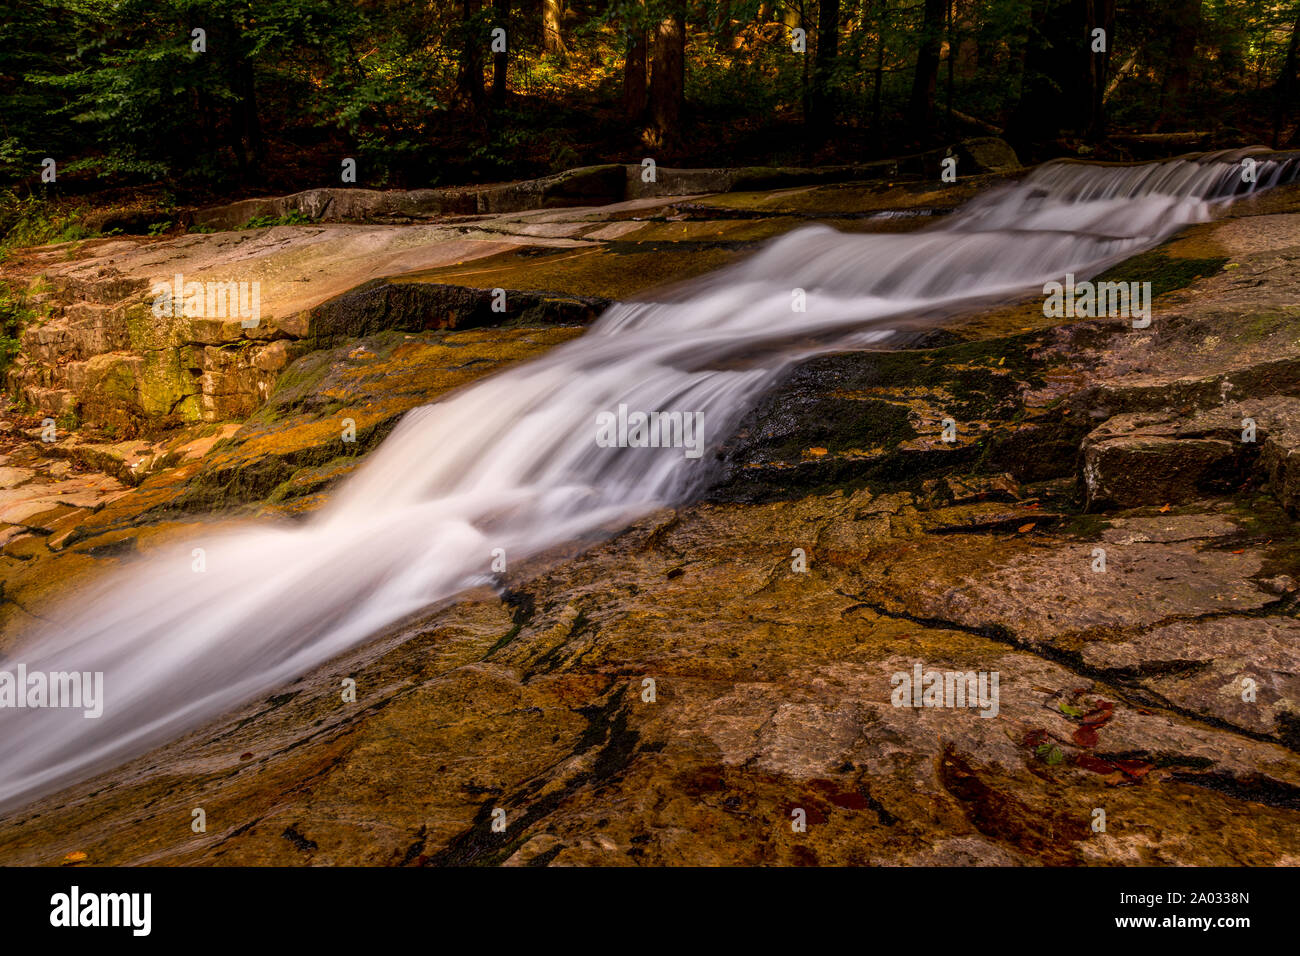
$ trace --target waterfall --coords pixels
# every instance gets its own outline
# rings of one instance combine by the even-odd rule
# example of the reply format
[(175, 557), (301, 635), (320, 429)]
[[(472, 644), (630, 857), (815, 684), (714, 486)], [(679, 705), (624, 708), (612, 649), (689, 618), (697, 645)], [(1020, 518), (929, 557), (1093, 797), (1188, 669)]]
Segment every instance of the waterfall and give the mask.
[[(510, 562), (692, 497), (708, 473), (710, 453), (789, 364), (820, 350), (886, 344), (901, 323), (1026, 294), (1069, 273), (1086, 277), (1159, 242), (1188, 223), (1207, 220), (1236, 196), (1295, 178), (1297, 160), (1259, 159), (1254, 183), (1243, 182), (1244, 150), (1128, 167), (1056, 162), (1039, 167), (1018, 182), (989, 191), (931, 228), (904, 234), (844, 234), (822, 225), (803, 228), (773, 240), (753, 256), (666, 296), (612, 306), (581, 338), (410, 412), (323, 508), (303, 523), (236, 529), (143, 556), (68, 599), (43, 630), (28, 635), (1, 667), (35, 672), (103, 672), (103, 714), (89, 719), (80, 710), (0, 708), (0, 805), (16, 805), (130, 758), (286, 683), (421, 609), (486, 578), (498, 547)], [(629, 446), (647, 438), (636, 416), (657, 413), (659, 447), (620, 447), (599, 439), (601, 424), (623, 414)], [(678, 439), (691, 422), (701, 422), (704, 457), (691, 457)], [(204, 569), (196, 572), (193, 548), (202, 547)]]

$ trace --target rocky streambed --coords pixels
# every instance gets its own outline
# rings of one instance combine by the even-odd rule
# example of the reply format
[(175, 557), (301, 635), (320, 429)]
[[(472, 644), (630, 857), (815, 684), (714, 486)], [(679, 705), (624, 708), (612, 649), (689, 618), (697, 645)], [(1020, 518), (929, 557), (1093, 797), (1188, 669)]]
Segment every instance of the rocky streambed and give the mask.
[[(1250, 201), (1111, 271), (1157, 285), (1153, 325), (1045, 319), (1040, 298), (955, 318), (899, 351), (835, 353), (802, 363), (749, 414), (719, 453), (703, 500), (535, 557), (215, 723), (110, 772), (0, 816), (0, 862), (61, 864), (73, 852), (94, 864), (1300, 864), (1300, 554), (1295, 533), (1300, 432), (1300, 189), (1288, 187)], [(267, 337), (209, 343), (182, 329), (163, 355), (199, 348), (284, 358), (229, 405), (209, 369), (160, 417), (141, 391), (98, 404), (77, 391), (76, 353), (27, 350), (10, 383), (69, 393), (85, 424), (42, 442), (37, 391), (3, 434), (0, 647), (10, 660), (26, 627), (60, 615), (59, 598), (136, 554), (240, 520), (293, 521), (314, 509), (407, 409), (575, 336), (600, 304), (743, 257), (758, 241), (813, 219), (851, 229), (914, 228), (926, 215), (875, 217), (881, 211), (943, 212), (990, 180), (941, 189), (874, 183), (633, 200), (612, 206), (539, 211), (462, 224), (297, 226), (160, 241), (128, 240), (33, 252), (27, 266), (53, 286), (54, 329), (77, 329), (78, 295), (97, 270), (188, 255), (216, 263), (252, 242), (285, 291), (271, 287)], [(998, 711), (894, 706), (897, 676), (922, 669), (999, 675)], [(502, 287), (517, 311), (493, 314), (485, 296)], [(341, 441), (342, 420), (352, 419), (356, 441)]]

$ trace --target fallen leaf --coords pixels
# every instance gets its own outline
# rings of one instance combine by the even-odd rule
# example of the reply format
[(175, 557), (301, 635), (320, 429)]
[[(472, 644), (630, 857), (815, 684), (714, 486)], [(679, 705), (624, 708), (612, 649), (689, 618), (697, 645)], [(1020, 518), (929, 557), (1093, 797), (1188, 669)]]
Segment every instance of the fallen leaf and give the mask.
[(1058, 705), (1060, 712), (1071, 717), (1081, 717), (1083, 712), (1072, 706), (1061, 701)]
[(77, 863), (87, 859), (87, 854), (82, 851), (74, 851), (67, 854), (64, 858), (64, 863)]
[(1078, 728), (1073, 733), (1072, 738), (1077, 745), (1084, 747), (1092, 747), (1096, 745), (1098, 741), (1098, 735), (1093, 727), (1084, 725)]
[(1072, 759), (1075, 765), (1098, 774), (1107, 775), (1117, 772), (1117, 768), (1110, 762), (1090, 754), (1076, 754)]
[(1162, 507), (1158, 509), (1160, 513), (1168, 513), (1171, 509), (1171, 505), (1167, 503), (1162, 506)]
[(1152, 764), (1139, 760), (1132, 759), (1115, 761), (1116, 765), (1124, 774), (1132, 779), (1141, 779), (1154, 768)]
[(1034, 529), (1035, 525), (1034, 521), (1018, 527), (1018, 533), (1024, 534)]
[(1086, 726), (1095, 728), (1099, 728), (1108, 722), (1113, 717), (1113, 708), (1109, 707), (1105, 708), (1099, 708), (1084, 715), (1081, 722)]
[(812, 447), (808, 449), (808, 454), (819, 457), (827, 454), (829, 450), (823, 447)]
[(1244, 549), (1240, 549), (1242, 550), (1235, 550), (1230, 553), (1234, 554), (1242, 554), (1244, 553)]

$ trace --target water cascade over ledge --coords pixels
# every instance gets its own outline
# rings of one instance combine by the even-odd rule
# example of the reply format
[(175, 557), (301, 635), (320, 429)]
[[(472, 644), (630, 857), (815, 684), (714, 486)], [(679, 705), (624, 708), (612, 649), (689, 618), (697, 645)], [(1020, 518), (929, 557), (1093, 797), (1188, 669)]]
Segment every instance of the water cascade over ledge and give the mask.
[[(1237, 196), (1296, 178), (1298, 162), (1259, 159), (1253, 183), (1242, 177), (1244, 151), (1132, 166), (1049, 163), (1019, 182), (989, 191), (930, 229), (902, 234), (845, 234), (820, 225), (786, 233), (743, 262), (701, 279), (667, 300), (623, 303), (610, 308), (583, 337), (409, 413), (322, 510), (302, 523), (237, 529), (146, 555), (74, 596), (44, 629), (27, 635), (2, 667), (11, 671), (104, 673), (103, 715), (87, 719), (80, 709), (0, 709), (0, 806), (22, 803), (146, 751), (289, 681), (436, 601), (485, 579), (497, 548), (512, 561), (692, 497), (708, 468), (709, 455), (789, 364), (817, 352), (846, 347), (887, 346), (901, 323), (1032, 292), (1068, 273), (1084, 278), (1158, 243), (1187, 224), (1208, 220)], [(608, 447), (597, 441), (599, 416), (622, 407), (640, 413), (677, 413), (702, 423), (703, 457), (691, 457), (683, 447)], [(806, 295), (806, 311), (791, 308), (797, 288)], [(194, 547), (204, 549), (204, 571), (194, 570)]]

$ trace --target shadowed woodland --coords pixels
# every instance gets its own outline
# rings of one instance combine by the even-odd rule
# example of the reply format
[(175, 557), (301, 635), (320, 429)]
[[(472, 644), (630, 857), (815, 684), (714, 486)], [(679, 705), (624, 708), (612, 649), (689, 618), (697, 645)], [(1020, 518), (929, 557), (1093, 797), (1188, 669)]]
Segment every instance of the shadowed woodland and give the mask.
[(205, 0), (38, 0), (13, 6), (0, 27), (0, 176), (23, 193), (38, 190), (43, 158), (59, 161), (58, 193), (158, 184), (185, 199), (338, 184), (340, 157), (357, 158), (359, 186), (416, 187), (514, 179), (597, 162), (637, 162), (646, 154), (680, 166), (815, 164), (893, 155), (970, 135), (1003, 134), (1027, 162), (1062, 155), (1123, 159), (1222, 143), (1295, 144), (1300, 5), (1280, 0), (435, 0), (423, 3)]

